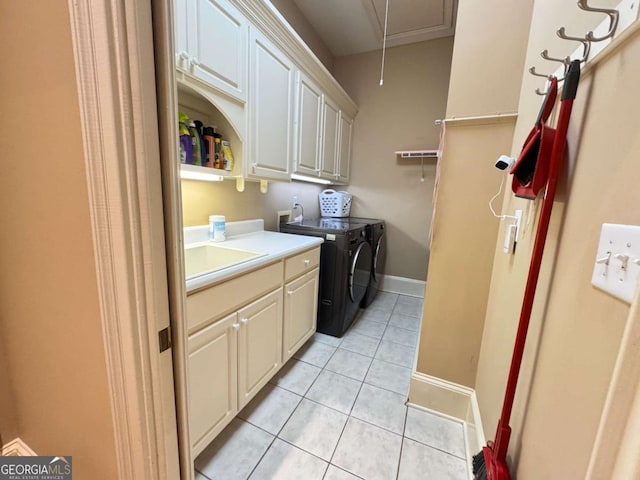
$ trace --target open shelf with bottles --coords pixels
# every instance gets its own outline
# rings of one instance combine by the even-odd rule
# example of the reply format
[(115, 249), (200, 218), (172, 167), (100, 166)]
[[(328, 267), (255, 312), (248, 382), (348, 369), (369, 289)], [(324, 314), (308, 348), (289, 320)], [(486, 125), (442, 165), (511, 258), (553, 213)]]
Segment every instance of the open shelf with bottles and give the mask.
[(200, 120), (206, 126), (216, 126), (216, 132), (222, 135), (222, 139), (230, 142), (234, 160), (233, 170), (228, 170), (192, 165), (181, 164), (181, 172), (184, 178), (189, 177), (197, 180), (198, 172), (208, 176), (217, 175), (222, 178), (229, 177), (243, 177), (242, 163), (244, 158), (243, 145), (243, 133), (246, 123), (244, 114), (230, 118), (217, 106), (218, 96), (212, 94), (205, 88), (200, 88), (192, 84), (188, 85), (178, 82), (178, 110), (188, 115), (190, 120)]

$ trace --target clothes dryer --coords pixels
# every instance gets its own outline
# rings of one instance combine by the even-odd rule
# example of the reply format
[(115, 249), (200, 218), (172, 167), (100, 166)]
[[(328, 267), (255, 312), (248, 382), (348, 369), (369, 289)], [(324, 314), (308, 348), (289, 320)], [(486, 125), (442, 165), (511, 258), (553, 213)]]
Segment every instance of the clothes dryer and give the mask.
[(372, 249), (372, 260), (371, 273), (369, 285), (361, 303), (363, 308), (371, 304), (380, 288), (385, 269), (387, 243), (386, 236), (386, 225), (385, 220), (360, 217), (349, 217), (347, 222), (356, 222), (368, 225), (369, 230), (367, 235)]
[(372, 249), (367, 233), (369, 231), (367, 225), (342, 219), (324, 218), (320, 219), (306, 219), (302, 221), (281, 224), (279, 232), (322, 237), (325, 242), (321, 245), (320, 264), (320, 280), (318, 308), (317, 330), (322, 333), (338, 337), (342, 336), (352, 323), (366, 294), (371, 277), (372, 257)]

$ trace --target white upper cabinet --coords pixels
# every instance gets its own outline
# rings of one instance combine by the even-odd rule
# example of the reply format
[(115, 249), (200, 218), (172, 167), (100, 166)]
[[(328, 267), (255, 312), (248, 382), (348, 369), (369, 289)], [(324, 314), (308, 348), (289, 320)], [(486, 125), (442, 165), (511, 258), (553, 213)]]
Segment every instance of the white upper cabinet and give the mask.
[(247, 97), (248, 21), (228, 0), (176, 0), (175, 22), (176, 26), (176, 65), (178, 69), (229, 95), (244, 103)]
[(318, 176), (320, 170), (321, 140), (321, 127), (323, 96), (322, 92), (303, 72), (298, 72), (296, 86), (296, 112), (297, 128), (294, 173), (312, 176)]
[(174, 0), (175, 46), (179, 106), (185, 108), (185, 95), (197, 96), (210, 105), (188, 112), (200, 119), (214, 122), (231, 141), (236, 164), (230, 175), (254, 180), (261, 179), (290, 181), (292, 173), (304, 175), (312, 181), (321, 178), (337, 184), (348, 183), (353, 121), (358, 108), (319, 61), (307, 48), (270, 2), (250, 0)]
[(353, 120), (342, 111), (340, 112), (339, 145), (337, 178), (337, 182), (345, 184), (349, 182), (349, 174), (351, 155), (352, 140)]
[(323, 119), (322, 140), (323, 146), (322, 151), (321, 174), (322, 177), (332, 181), (336, 180), (338, 168), (338, 149), (340, 110), (336, 104), (332, 102), (329, 98), (325, 97), (323, 104)]
[(187, 16), (187, 0), (174, 0), (174, 21), (175, 41), (176, 67), (181, 70), (184, 71), (188, 70), (190, 58), (188, 40), (189, 30)]
[(250, 29), (250, 95), (248, 105), (250, 154), (248, 160), (249, 166), (248, 176), (277, 179), (289, 179), (293, 162), (294, 127), (293, 120), (295, 95), (294, 94), (295, 69), (292, 61), (261, 33), (255, 28)]

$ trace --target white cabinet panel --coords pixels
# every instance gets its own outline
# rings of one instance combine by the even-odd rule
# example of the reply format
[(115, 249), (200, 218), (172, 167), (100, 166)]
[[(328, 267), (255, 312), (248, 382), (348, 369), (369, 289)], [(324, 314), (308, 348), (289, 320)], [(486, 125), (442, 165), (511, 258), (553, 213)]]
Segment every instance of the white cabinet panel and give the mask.
[(338, 145), (340, 110), (328, 97), (325, 97), (323, 105), (323, 137), (321, 176), (334, 181), (337, 175), (338, 163)]
[(340, 115), (340, 127), (338, 165), (338, 181), (341, 183), (348, 183), (349, 179), (349, 173), (351, 157), (352, 136), (353, 120), (347, 116), (341, 110)]
[(253, 27), (250, 33), (251, 63), (250, 61), (251, 91), (249, 104), (250, 134), (249, 132), (251, 168), (248, 175), (278, 179), (289, 179), (290, 167), (293, 163), (293, 134), (294, 90), (294, 66), (290, 59)]
[(175, 40), (176, 62), (176, 66), (179, 70), (187, 71), (189, 67), (189, 55), (188, 32), (189, 32), (187, 16), (187, 0), (175, 0), (174, 5), (174, 26)]
[(176, 54), (176, 65), (178, 69), (197, 78), (206, 84), (245, 103), (247, 95), (248, 45), (248, 20), (227, 0), (175, 0), (174, 18), (176, 38), (175, 44)]
[(285, 287), (285, 301), (283, 342), (283, 362), (285, 362), (312, 336), (316, 329), (317, 313), (319, 272), (317, 268), (312, 271), (289, 283)]
[(206, 446), (228, 423), (238, 411), (237, 400), (237, 347), (236, 330), (233, 325), (238, 321), (235, 313), (189, 337), (188, 374), (190, 431), (194, 456), (198, 455)]
[(260, 390), (277, 371), (282, 364), (282, 288), (281, 288), (238, 311), (240, 326), (238, 337), (238, 397), (240, 410)]
[(323, 96), (321, 91), (304, 73), (298, 72), (296, 104), (297, 133), (296, 138), (295, 173), (317, 176), (320, 168), (321, 138), (321, 124)]

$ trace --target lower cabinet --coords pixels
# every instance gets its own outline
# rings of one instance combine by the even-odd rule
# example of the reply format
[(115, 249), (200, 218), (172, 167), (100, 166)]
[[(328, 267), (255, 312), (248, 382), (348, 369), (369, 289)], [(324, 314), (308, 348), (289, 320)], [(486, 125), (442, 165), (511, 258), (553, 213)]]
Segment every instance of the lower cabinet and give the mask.
[(282, 288), (262, 298), (239, 311), (240, 325), (238, 332), (238, 397), (239, 409), (243, 408), (277, 371), (282, 364)]
[(314, 248), (281, 261), (192, 294), (187, 297), (187, 322), (189, 329), (187, 369), (188, 373), (189, 425), (193, 458), (199, 455), (233, 418), (277, 372), (281, 367), (315, 332), (318, 300), (319, 248)]
[(189, 338), (188, 370), (189, 410), (189, 424), (192, 447), (195, 455), (199, 454), (238, 412), (237, 393), (237, 331), (238, 325), (236, 312), (207, 327)]
[(190, 431), (193, 452), (196, 457), (269, 380), (282, 365), (282, 326), (283, 298), (282, 287), (227, 316), (189, 337), (188, 374)]
[(318, 268), (286, 284), (285, 291), (283, 349), (283, 362), (285, 362), (312, 336), (316, 329), (319, 279)]

